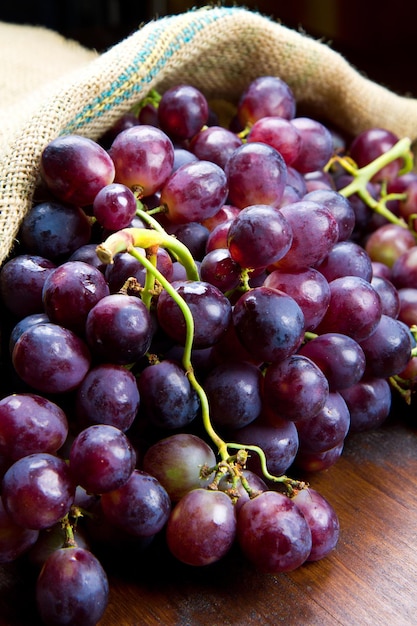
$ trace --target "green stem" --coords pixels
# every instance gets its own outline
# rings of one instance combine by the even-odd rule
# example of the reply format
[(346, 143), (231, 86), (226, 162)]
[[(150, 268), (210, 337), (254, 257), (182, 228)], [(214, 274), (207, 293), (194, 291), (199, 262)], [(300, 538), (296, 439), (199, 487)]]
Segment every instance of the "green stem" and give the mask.
[(177, 239), (169, 235), (164, 231), (158, 231), (153, 229), (139, 228), (126, 228), (112, 234), (102, 243), (97, 246), (96, 253), (101, 261), (108, 264), (112, 263), (115, 255), (125, 251), (131, 252), (136, 247), (140, 247), (146, 249), (161, 246), (173, 251), (185, 268), (189, 280), (199, 280), (198, 270), (194, 260), (188, 248)]
[(400, 140), (389, 150), (375, 159), (364, 167), (357, 169), (348, 161), (342, 159), (341, 162), (344, 168), (353, 176), (353, 180), (345, 187), (338, 192), (346, 198), (356, 193), (369, 207), (392, 223), (393, 223), (405, 228), (409, 228), (403, 218), (399, 218), (387, 208), (386, 203), (390, 198), (389, 196), (381, 200), (376, 200), (369, 192), (367, 186), (374, 176), (385, 166), (398, 158), (402, 158), (405, 161), (403, 167), (399, 173), (401, 175), (412, 170), (413, 166), (413, 158), (411, 150), (411, 141), (408, 137)]

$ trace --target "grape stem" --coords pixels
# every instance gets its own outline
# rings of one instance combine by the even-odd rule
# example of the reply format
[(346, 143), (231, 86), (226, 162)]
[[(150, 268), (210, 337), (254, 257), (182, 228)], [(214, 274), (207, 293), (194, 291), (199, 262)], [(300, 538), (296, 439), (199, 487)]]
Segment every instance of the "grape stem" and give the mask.
[(402, 138), (389, 150), (375, 159), (364, 167), (358, 168), (354, 162), (350, 159), (345, 157), (336, 156), (329, 162), (328, 167), (337, 162), (354, 178), (347, 186), (338, 191), (340, 194), (347, 198), (356, 193), (372, 210), (386, 218), (390, 222), (396, 224), (407, 229), (409, 227), (403, 219), (398, 217), (387, 208), (387, 201), (402, 198), (402, 194), (389, 194), (377, 200), (371, 195), (368, 188), (368, 184), (377, 173), (384, 167), (398, 158), (402, 158), (404, 162), (403, 166), (398, 175), (402, 175), (412, 170), (413, 166), (413, 156), (411, 150), (411, 140), (408, 138)]

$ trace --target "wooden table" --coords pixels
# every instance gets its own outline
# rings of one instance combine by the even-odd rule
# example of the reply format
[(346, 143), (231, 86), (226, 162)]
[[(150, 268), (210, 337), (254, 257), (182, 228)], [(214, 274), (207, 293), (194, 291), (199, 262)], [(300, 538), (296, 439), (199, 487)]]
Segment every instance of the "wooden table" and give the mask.
[[(109, 575), (111, 589), (109, 606), (99, 626), (264, 626), (268, 625), (307, 626), (411, 626), (417, 624), (417, 420), (415, 407), (407, 410), (402, 404), (395, 410), (397, 417), (391, 418), (378, 430), (349, 437), (342, 459), (327, 471), (307, 477), (311, 485), (329, 499), (339, 515), (341, 526), (340, 540), (335, 551), (322, 561), (308, 564), (293, 572), (274, 577), (257, 573), (236, 550), (221, 562), (205, 569), (184, 566), (167, 557), (164, 546), (157, 542), (143, 555), (132, 559), (122, 571), (110, 566)], [(0, 624), (6, 626), (38, 626), (39, 622), (34, 614), (32, 583), (25, 567), (14, 565), (0, 568)]]

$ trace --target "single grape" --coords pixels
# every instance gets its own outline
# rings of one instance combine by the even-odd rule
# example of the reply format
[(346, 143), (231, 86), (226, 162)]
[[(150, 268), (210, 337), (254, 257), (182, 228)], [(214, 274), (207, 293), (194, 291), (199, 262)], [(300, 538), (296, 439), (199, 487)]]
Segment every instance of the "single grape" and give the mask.
[(269, 145), (258, 142), (244, 144), (235, 150), (226, 163), (225, 170), (229, 192), (229, 201), (235, 206), (241, 209), (251, 205), (260, 204), (271, 205), (279, 209), (287, 180), (287, 168), (284, 160), (280, 153)]
[(203, 93), (193, 86), (186, 84), (175, 85), (164, 92), (159, 103), (157, 111), (158, 123), (161, 129), (175, 141), (181, 141), (190, 139), (200, 131), (203, 126), (207, 123), (209, 114), (209, 107), (206, 99)]
[(197, 161), (198, 159), (195, 154), (193, 154), (190, 150), (183, 148), (174, 146), (174, 162), (173, 164), (172, 173), (176, 171), (180, 167), (185, 164)]
[(338, 228), (336, 220), (329, 210), (324, 206), (312, 201), (301, 200), (294, 203), (283, 206), (280, 210), (291, 226), (293, 237), (291, 246), (286, 255), (272, 266), (288, 269), (292, 271), (319, 264), (328, 254), (338, 239)]
[(175, 237), (180, 241), (188, 248), (194, 259), (200, 261), (205, 254), (207, 241), (209, 235), (209, 231), (205, 226), (198, 222), (187, 222), (189, 223), (179, 225), (174, 231)]
[(397, 258), (415, 246), (415, 240), (413, 234), (408, 229), (396, 224), (389, 223), (381, 226), (371, 233), (367, 239), (365, 244), (365, 248), (372, 261), (379, 261), (391, 268)]
[(0, 293), (2, 301), (8, 310), (18, 317), (21, 318), (34, 314), (43, 312), (42, 293), (43, 286), (47, 277), (56, 266), (52, 261), (37, 255), (22, 254), (12, 258), (5, 263), (0, 270)]
[(292, 228), (281, 212), (268, 205), (253, 205), (245, 208), (234, 218), (228, 231), (227, 242), (231, 257), (242, 267), (254, 269), (265, 267), (281, 259), (289, 251), (292, 241)]
[(411, 356), (412, 342), (412, 336), (407, 326), (403, 323), (386, 315), (382, 314), (378, 324), (372, 335), (359, 343), (364, 352), (366, 360), (366, 375), (379, 378), (388, 378), (397, 374), (405, 367)]
[(371, 283), (373, 271), (371, 259), (363, 247), (353, 241), (349, 240), (337, 242), (332, 248), (328, 254), (316, 268), (324, 275), (328, 282), (344, 276), (358, 276)]
[(168, 359), (164, 359), (156, 364), (147, 366), (138, 377), (138, 388), (141, 399), (141, 412), (146, 420), (151, 424), (160, 428), (171, 429), (177, 429), (186, 427), (195, 419), (200, 405), (198, 397), (191, 385), (184, 369), (177, 363)]
[(301, 144), (301, 138), (295, 126), (288, 120), (282, 117), (274, 116), (266, 116), (256, 120), (250, 129), (247, 139), (248, 142), (262, 142), (276, 149), (282, 156), (287, 165), (291, 165), (295, 160), (298, 155)]
[(172, 173), (162, 186), (161, 193), (161, 203), (165, 208), (169, 222), (176, 224), (182, 224), (194, 221), (200, 222), (214, 216), (226, 202), (228, 191), (227, 178), (222, 168), (210, 161), (198, 160), (182, 166)]
[(244, 293), (235, 304), (232, 315), (237, 336), (243, 345), (256, 360), (271, 362), (281, 360), (293, 354), (301, 344), (304, 337), (304, 317), (300, 307), (292, 297), (275, 289), (261, 286)]
[(12, 394), (0, 399), (0, 453), (15, 461), (30, 454), (39, 452), (56, 453), (63, 445), (67, 437), (69, 428), (66, 415), (60, 407), (50, 400), (36, 394), (28, 393)]
[(204, 467), (213, 468), (216, 464), (216, 457), (211, 447), (202, 438), (190, 433), (176, 433), (170, 436), (160, 439), (149, 447), (143, 458), (142, 468), (157, 479), (165, 489), (173, 502), (177, 502), (188, 492), (195, 489), (206, 487), (214, 476), (210, 473), (207, 478), (201, 476), (201, 471)]
[(108, 602), (109, 588), (108, 578), (102, 566), (98, 560), (89, 550), (79, 547), (65, 547), (57, 550), (48, 557), (37, 579), (36, 586), (36, 604), (43, 623), (49, 626), (62, 626), (70, 624), (77, 624), (77, 626), (95, 626), (104, 614)]
[(340, 458), (344, 450), (345, 440), (344, 440), (332, 448), (321, 452), (317, 451), (311, 451), (300, 447), (293, 465), (304, 472), (321, 472), (333, 466)]
[(201, 129), (193, 138), (190, 144), (189, 148), (194, 155), (200, 160), (206, 160), (215, 163), (223, 169), (224, 169), (227, 161), (236, 148), (242, 146), (242, 141), (239, 136), (228, 129), (220, 126), (209, 126), (211, 127)]
[(309, 117), (296, 117), (290, 121), (296, 129), (301, 139), (299, 152), (292, 164), (293, 167), (302, 173), (306, 173), (322, 169), (327, 163), (333, 155), (333, 140), (330, 132), (327, 127), (320, 122)]
[(69, 456), (69, 468), (75, 482), (80, 485), (89, 493), (101, 494), (121, 487), (128, 479), (135, 468), (136, 456), (130, 441), (122, 431), (112, 426), (104, 424), (97, 424), (84, 429), (76, 436), (71, 446)]
[(166, 531), (166, 539), (169, 550), (179, 561), (194, 566), (204, 566), (218, 561), (228, 553), (234, 543), (236, 534), (236, 515), (231, 499), (223, 491), (215, 491), (199, 488), (191, 491), (184, 495), (175, 506), (168, 520)]
[(376, 290), (380, 297), (382, 306), (382, 313), (390, 316), (394, 318), (398, 318), (400, 311), (401, 304), (400, 291), (396, 289), (391, 280), (380, 276), (373, 275), (371, 279), (371, 284)]
[(415, 245), (398, 257), (393, 264), (391, 278), (393, 283), (397, 289), (408, 288), (417, 288), (417, 245)]
[(27, 253), (39, 256), (59, 262), (73, 253), (82, 246), (90, 242), (91, 232), (91, 224), (85, 212), (80, 208), (46, 201), (33, 206), (24, 217), (20, 229), (20, 238), (23, 246)]
[(417, 324), (417, 289), (411, 288), (402, 288), (397, 291), (398, 296), (399, 300), (399, 306), (398, 319), (406, 324), (410, 327), (414, 324)]
[(301, 511), (292, 499), (285, 495), (274, 491), (266, 491), (247, 502), (240, 508), (237, 518), (237, 537), (238, 543), (245, 556), (260, 571), (272, 574), (291, 571), (302, 565), (308, 558), (312, 548), (312, 535), (309, 524)]
[(147, 351), (151, 342), (153, 330), (150, 314), (144, 303), (138, 297), (120, 294), (111, 294), (101, 299), (88, 313), (85, 330), (87, 341), (93, 353), (105, 361), (121, 364), (130, 364), (140, 359)]
[(329, 383), (323, 372), (311, 359), (299, 354), (295, 354), (282, 361), (270, 364), (265, 370), (262, 394), (264, 405), (268, 410), (268, 421), (273, 425), (273, 416), (277, 415), (279, 419), (287, 419), (293, 421), (308, 419), (312, 417), (323, 408), (328, 397), (329, 391)]
[(212, 369), (205, 378), (204, 387), (209, 402), (211, 418), (214, 424), (223, 428), (235, 429), (243, 427), (254, 421), (260, 414), (262, 407), (261, 391), (262, 377), (260, 369), (253, 364), (246, 362), (232, 362), (221, 363)]
[(115, 173), (114, 163), (104, 148), (91, 139), (78, 135), (65, 135), (53, 139), (44, 149), (41, 156), (40, 169), (41, 175), (49, 188), (56, 198), (63, 202), (83, 207), (91, 204), (99, 190), (103, 187), (113, 182)]
[(59, 394), (74, 390), (79, 385), (90, 368), (91, 360), (91, 353), (83, 340), (70, 330), (53, 323), (41, 323), (28, 328), (19, 338), (16, 342), (12, 354), (12, 363), (17, 374), (26, 384), (38, 391), (45, 393)]
[(381, 300), (375, 288), (366, 280), (361, 277), (347, 275), (333, 280), (329, 283), (330, 289), (330, 301), (326, 313), (317, 328), (318, 333), (337, 333), (346, 334), (357, 341), (361, 341), (372, 335), (378, 325), (382, 312)]
[(132, 191), (126, 186), (119, 183), (111, 183), (100, 190), (95, 197), (93, 203), (93, 212), (94, 216), (102, 227), (108, 230), (113, 231), (119, 230), (129, 226), (136, 213), (137, 206), (135, 197)]
[(42, 323), (46, 323), (50, 322), (48, 316), (44, 313), (35, 313), (27, 316), (18, 321), (12, 329), (10, 333), (9, 340), (9, 352), (12, 356), (13, 349), (16, 342), (23, 333), (24, 331), (28, 329), (32, 326)]
[(379, 427), (387, 418), (390, 412), (392, 401), (391, 389), (387, 380), (382, 378), (365, 378), (354, 385), (340, 391), (349, 409), (350, 415), (350, 432), (359, 432)]
[(174, 161), (174, 148), (171, 140), (163, 131), (150, 125), (141, 124), (130, 128), (118, 134), (115, 138), (109, 150), (110, 155), (115, 165), (115, 182), (122, 184), (143, 196), (149, 196), (158, 191), (171, 174)]
[[(227, 330), (231, 317), (231, 304), (224, 294), (216, 287), (203, 281), (176, 281), (171, 284), (188, 305), (194, 320), (194, 337), (193, 344), (195, 348), (203, 348), (212, 346), (220, 339)], [(184, 346), (186, 335), (186, 327), (183, 314), (178, 305), (167, 292), (163, 291), (158, 298), (157, 309), (157, 315), (158, 321), (164, 331), (177, 342)]]
[(209, 251), (202, 259), (200, 269), (200, 276), (202, 281), (210, 283), (219, 289), (224, 293), (235, 288), (239, 285), (241, 276), (242, 269), (238, 263), (231, 258), (230, 251), (226, 248), (219, 248)]
[(135, 377), (131, 371), (121, 365), (110, 363), (96, 364), (86, 375), (76, 390), (76, 401), (75, 405), (76, 415), (83, 425), (102, 424), (107, 424), (115, 427), (125, 432), (132, 426), (140, 405), (140, 397)]
[[(105, 271), (105, 277), (111, 294), (115, 294), (122, 290), (129, 278), (134, 278), (140, 286), (144, 287), (146, 278), (146, 270), (142, 263), (134, 257), (131, 253), (126, 251), (118, 253), (114, 256), (114, 260), (112, 264), (107, 265)], [(156, 267), (168, 281), (172, 281), (173, 271), (173, 262), (168, 252), (164, 248), (159, 247), (156, 253)], [(146, 255), (144, 249), (136, 247), (135, 251), (144, 256)]]
[(109, 287), (102, 273), (99, 269), (81, 261), (67, 261), (52, 271), (45, 280), (42, 291), (42, 298), (44, 310), (51, 322), (58, 324), (73, 331), (81, 336), (84, 334), (86, 320), (89, 312), (103, 297), (109, 295)]
[(25, 528), (38, 530), (52, 526), (64, 517), (69, 511), (75, 497), (75, 487), (68, 466), (64, 460), (48, 453), (35, 453), (19, 459), (13, 463), (5, 473), (2, 483), (2, 498), (5, 509), (15, 523)]
[(294, 117), (296, 108), (296, 104), (294, 95), (288, 84), (280, 78), (276, 76), (262, 76), (253, 80), (244, 91), (241, 95), (238, 104), (238, 118), (240, 123), (243, 128), (247, 125), (251, 125), (258, 120), (267, 116), (274, 116), (283, 118), (288, 120)]
[(156, 478), (143, 471), (135, 469), (125, 483), (117, 489), (104, 493), (101, 497), (101, 504), (105, 517), (115, 526), (132, 535), (141, 537), (154, 535), (162, 530), (168, 520), (171, 510), (171, 503), (168, 493)]
[(299, 349), (299, 354), (312, 360), (320, 369), (324, 374), (332, 391), (343, 389), (357, 383), (362, 377), (365, 371), (366, 361), (364, 353), (359, 343), (351, 337), (340, 333), (332, 332), (319, 335), (308, 341)]
[(328, 500), (313, 488), (310, 487), (302, 489), (293, 497), (293, 501), (301, 511), (306, 519), (311, 531), (312, 537), (312, 547), (309, 555), (307, 561), (316, 561), (321, 559), (328, 555), (336, 546), (339, 538), (340, 530), (340, 523), (335, 510)]
[[(297, 454), (299, 445), (299, 439), (297, 429), (294, 422), (282, 419), (279, 422), (278, 418), (274, 421), (274, 425), (271, 425), (261, 417), (248, 425), (233, 432), (234, 440), (238, 443), (245, 445), (254, 445), (260, 447), (263, 451), (266, 457), (266, 463), (268, 472), (275, 476), (280, 476), (284, 474), (292, 464)], [(247, 467), (256, 474), (262, 477), (263, 473), (259, 457), (256, 452), (250, 452)]]

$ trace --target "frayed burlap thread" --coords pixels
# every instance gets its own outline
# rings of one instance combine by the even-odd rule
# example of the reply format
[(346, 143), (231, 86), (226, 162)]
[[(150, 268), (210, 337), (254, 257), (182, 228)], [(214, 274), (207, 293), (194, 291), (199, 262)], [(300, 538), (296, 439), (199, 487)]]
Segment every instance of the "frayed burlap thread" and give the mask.
[[(33, 106), (20, 115), (18, 128), (7, 134), (0, 156), (0, 265), (9, 254), (23, 218), (31, 205), (37, 180), (41, 152), (49, 141), (60, 134), (76, 133), (96, 139), (113, 125), (118, 118), (153, 89), (162, 91), (172, 85), (185, 82), (200, 88), (209, 97), (235, 101), (249, 82), (258, 76), (272, 74), (282, 77), (291, 87), (300, 106), (312, 114), (335, 124), (349, 133), (355, 134), (366, 128), (378, 126), (388, 128), (399, 135), (417, 139), (417, 100), (397, 95), (367, 79), (327, 45), (286, 27), (269, 18), (243, 8), (206, 7), (155, 20), (141, 27), (130, 36), (104, 53), (89, 60), (84, 55), (79, 66), (42, 87), (34, 95)], [(16, 110), (20, 107), (15, 100), (14, 106)], [(59, 54), (58, 49), (50, 53)]]

